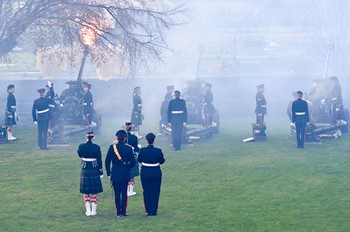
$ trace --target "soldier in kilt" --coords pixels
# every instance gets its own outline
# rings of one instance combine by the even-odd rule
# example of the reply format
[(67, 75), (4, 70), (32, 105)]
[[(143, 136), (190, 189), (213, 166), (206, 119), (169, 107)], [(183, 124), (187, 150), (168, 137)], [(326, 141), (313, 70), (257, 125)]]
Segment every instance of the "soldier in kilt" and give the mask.
[(13, 84), (9, 84), (11, 85), (8, 85), (7, 90), (8, 94), (6, 107), (5, 112), (5, 123), (7, 127), (8, 141), (17, 140), (15, 139), (17, 138), (12, 135), (12, 126), (17, 124), (16, 123), (16, 122), (18, 119), (16, 111), (16, 99), (14, 95), (15, 91), (15, 87)]
[(133, 91), (133, 107), (131, 117), (131, 121), (134, 126), (134, 134), (138, 137), (136, 138), (141, 139), (142, 137), (140, 134), (140, 127), (142, 124), (143, 117), (142, 112), (142, 106), (141, 91), (141, 87), (135, 87)]
[(84, 194), (84, 201), (86, 209), (85, 216), (93, 216), (97, 214), (96, 210), (98, 202), (98, 198), (97, 194), (103, 191), (101, 180), (103, 176), (102, 163), (102, 157), (100, 148), (101, 147), (91, 141), (95, 138), (93, 132), (87, 132), (86, 136), (87, 142), (79, 145), (78, 151), (78, 156), (82, 159), (81, 164), (80, 187), (80, 193)]
[[(133, 147), (134, 152), (135, 160), (137, 160), (137, 155), (139, 152), (138, 139), (135, 135), (131, 134), (131, 132), (133, 125), (131, 122), (126, 122), (125, 125), (125, 130), (127, 133), (126, 144), (128, 144)], [(128, 196), (132, 196), (136, 195), (136, 192), (134, 192), (134, 188), (135, 182), (134, 177), (139, 176), (139, 166), (137, 162), (136, 165), (130, 169), (130, 180), (128, 184), (128, 190), (127, 194)]]

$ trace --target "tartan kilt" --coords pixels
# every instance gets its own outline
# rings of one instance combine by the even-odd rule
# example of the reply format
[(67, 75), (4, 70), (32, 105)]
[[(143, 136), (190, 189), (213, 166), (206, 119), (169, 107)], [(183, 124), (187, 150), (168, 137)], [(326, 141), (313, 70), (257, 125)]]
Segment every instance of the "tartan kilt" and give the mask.
[(100, 176), (99, 169), (83, 169), (85, 168), (81, 169), (80, 182), (80, 193), (87, 194), (96, 194), (102, 192), (103, 192), (103, 190)]
[(5, 124), (8, 126), (16, 125), (16, 123), (15, 114), (12, 112), (5, 112)]
[(139, 176), (139, 166), (137, 161), (136, 164), (136, 165), (130, 169), (130, 179), (135, 178), (133, 177)]
[(138, 111), (132, 111), (131, 118), (131, 122), (133, 125), (137, 127), (137, 126), (142, 125), (142, 113)]

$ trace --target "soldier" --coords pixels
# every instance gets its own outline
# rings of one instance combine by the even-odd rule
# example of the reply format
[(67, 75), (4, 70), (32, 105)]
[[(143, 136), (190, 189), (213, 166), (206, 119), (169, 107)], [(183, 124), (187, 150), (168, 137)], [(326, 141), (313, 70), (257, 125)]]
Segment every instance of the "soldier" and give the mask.
[(176, 150), (181, 150), (182, 135), (183, 131), (183, 126), (186, 124), (187, 120), (187, 109), (185, 100), (179, 98), (181, 94), (177, 89), (174, 93), (175, 98), (170, 101), (169, 104), (167, 113), (168, 117), (168, 123), (171, 124), (172, 131), (172, 135), (173, 149)]
[[(133, 148), (135, 159), (136, 160), (137, 160), (137, 155), (139, 152), (138, 139), (135, 135), (131, 134), (131, 130), (133, 126), (131, 122), (126, 122), (125, 125), (125, 131), (127, 132), (126, 143), (127, 144), (131, 145)], [(128, 190), (127, 194), (128, 196), (132, 196), (136, 195), (136, 192), (134, 192), (134, 188), (135, 182), (134, 177), (139, 176), (139, 167), (137, 161), (136, 164), (136, 165), (130, 169), (130, 180), (128, 184)]]
[(94, 111), (93, 102), (93, 97), (91, 91), (90, 93), (91, 85), (92, 84), (84, 83), (84, 88), (83, 105), (83, 112), (86, 124), (86, 125), (90, 125), (92, 122), (93, 115)]
[(267, 104), (266, 100), (263, 94), (265, 89), (264, 88), (264, 84), (262, 84), (257, 86), (257, 91), (258, 91), (256, 95), (256, 107), (255, 111), (256, 115), (256, 123), (259, 124), (263, 124), (264, 122), (264, 116), (267, 112), (266, 108)]
[(15, 87), (13, 84), (9, 84), (7, 88), (8, 95), (7, 99), (7, 103), (5, 111), (5, 122), (7, 127), (8, 139), (9, 141), (16, 140), (16, 136), (15, 138), (12, 134), (12, 126), (15, 125), (16, 125), (16, 121), (18, 121), (18, 119), (16, 111), (16, 100), (14, 95), (15, 91)]
[(161, 119), (159, 123), (159, 132), (162, 133), (162, 124), (167, 124), (167, 111), (170, 100), (174, 99), (173, 98), (173, 96), (174, 86), (172, 85), (168, 86), (166, 86), (167, 90), (167, 92), (164, 98), (164, 100), (161, 105), (160, 111)]
[(141, 139), (142, 137), (140, 134), (140, 127), (142, 124), (143, 117), (142, 112), (142, 100), (140, 94), (141, 96), (141, 87), (135, 87), (133, 91), (133, 106), (131, 118), (131, 122), (134, 126), (134, 132), (138, 139)]
[[(48, 99), (49, 103), (49, 109), (50, 119), (49, 128), (53, 128), (57, 125), (58, 121), (58, 115), (56, 104), (54, 99), (55, 95), (53, 98), (51, 92), (51, 88), (48, 84), (44, 87), (46, 87), (46, 91), (45, 98)], [(53, 83), (50, 84), (53, 86)]]
[(54, 96), (53, 86), (52, 86), (51, 82), (48, 81), (48, 86), (49, 84), (50, 88), (51, 99), (47, 98), (45, 98), (45, 89), (38, 89), (37, 91), (39, 95), (39, 98), (35, 100), (33, 104), (32, 111), (33, 122), (38, 125), (38, 145), (41, 150), (46, 150), (47, 148), (47, 136), (49, 124), (50, 116), (49, 109), (49, 105), (51, 100)]
[(297, 148), (304, 148), (305, 136), (305, 130), (307, 122), (309, 122), (309, 114), (308, 105), (306, 101), (302, 99), (303, 95), (302, 91), (297, 91), (297, 100), (292, 103), (292, 122), (295, 123), (296, 132), (297, 140)]
[(332, 76), (331, 78), (330, 76), (330, 83), (331, 87), (329, 96), (331, 105), (331, 111), (334, 123), (338, 123), (339, 121), (343, 119), (343, 114), (344, 112), (342, 94), (342, 89), (337, 77), (336, 76)]
[(98, 202), (98, 195), (96, 194), (103, 192), (101, 180), (103, 176), (102, 162), (101, 147), (91, 141), (95, 138), (93, 132), (87, 132), (86, 135), (87, 142), (80, 144), (77, 151), (78, 155), (81, 159), (81, 164), (80, 187), (80, 193), (84, 194), (83, 196), (86, 209), (85, 216), (93, 216), (97, 214), (96, 210)]
[[(135, 160), (133, 150), (131, 146), (125, 143), (127, 134), (124, 130), (119, 130), (116, 135), (118, 142), (111, 145), (108, 150), (105, 161), (105, 164), (107, 176), (110, 176), (111, 183), (113, 187), (114, 191), (115, 202), (116, 212), (117, 217), (127, 216), (127, 210), (126, 212), (127, 204), (127, 187), (130, 180), (130, 168), (134, 167), (136, 163)], [(112, 164), (112, 170), (111, 167), (111, 162)]]
[(208, 126), (212, 125), (213, 119), (213, 117), (215, 110), (213, 103), (213, 95), (211, 91), (212, 84), (206, 82), (204, 87), (205, 91), (204, 100), (204, 110), (203, 110), (205, 118), (206, 126)]
[(158, 205), (160, 193), (162, 178), (162, 172), (159, 166), (164, 163), (165, 159), (161, 149), (154, 147), (155, 137), (154, 133), (149, 133), (145, 136), (148, 143), (148, 146), (144, 148), (141, 148), (138, 159), (138, 162), (142, 164), (141, 171), (141, 180), (143, 191), (144, 204), (147, 216), (157, 216)]

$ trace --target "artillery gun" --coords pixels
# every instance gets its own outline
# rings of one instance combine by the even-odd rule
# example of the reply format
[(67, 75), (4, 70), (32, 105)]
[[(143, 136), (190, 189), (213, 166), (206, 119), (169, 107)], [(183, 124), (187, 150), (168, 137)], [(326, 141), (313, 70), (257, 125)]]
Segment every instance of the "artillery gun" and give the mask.
[[(331, 83), (331, 80), (325, 79), (314, 79), (314, 85), (310, 92), (306, 95), (305, 100), (309, 101), (310, 123), (306, 129), (306, 141), (311, 142), (320, 141), (321, 137), (332, 137), (336, 138), (342, 134), (349, 131), (349, 113), (348, 109), (344, 108), (342, 103), (342, 99), (339, 100), (336, 107), (334, 101), (332, 101), (331, 93), (334, 87)], [(337, 81), (337, 77), (331, 77), (334, 79)], [(341, 99), (341, 93), (339, 97)], [(338, 82), (339, 88), (340, 86)]]
[[(185, 81), (187, 82), (181, 94), (183, 99), (186, 101), (187, 113), (187, 124), (184, 128), (183, 133), (183, 141), (189, 143), (191, 142), (191, 139), (197, 139), (204, 134), (208, 139), (211, 135), (219, 132), (220, 121), (219, 118), (219, 113), (216, 108), (213, 117), (213, 122), (211, 125), (207, 125), (203, 114), (203, 100), (204, 94), (202, 85), (205, 82), (199, 79)], [(161, 127), (163, 133), (171, 136), (171, 127), (163, 124)]]
[(73, 80), (65, 82), (68, 86), (62, 93), (60, 97), (56, 96), (54, 100), (55, 104), (54, 110), (50, 110), (52, 119), (51, 122), (51, 128), (49, 129), (48, 140), (48, 144), (57, 144), (66, 143), (69, 141), (69, 137), (73, 135), (86, 132), (90, 130), (94, 130), (95, 134), (99, 130), (102, 123), (101, 115), (96, 109), (91, 120), (94, 122), (87, 126), (83, 113), (83, 104), (84, 90), (83, 86), (86, 82), (82, 81), (82, 75), (85, 64), (86, 58), (88, 54), (88, 47), (84, 45), (84, 50), (83, 57), (81, 63), (77, 80), (73, 81)]

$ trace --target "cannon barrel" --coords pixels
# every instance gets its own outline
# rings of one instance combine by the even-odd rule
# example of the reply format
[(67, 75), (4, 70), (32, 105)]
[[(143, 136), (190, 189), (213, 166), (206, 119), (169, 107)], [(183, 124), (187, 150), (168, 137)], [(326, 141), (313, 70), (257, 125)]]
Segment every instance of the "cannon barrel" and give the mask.
[(339, 124), (334, 124), (336, 125), (332, 125), (325, 127), (318, 128), (314, 130), (315, 135), (316, 134), (319, 134), (331, 131), (337, 129), (341, 128), (341, 125)]
[(93, 124), (86, 126), (80, 128), (74, 129), (65, 130), (63, 133), (63, 136), (68, 136), (78, 134), (84, 132), (86, 132), (92, 129), (97, 126), (95, 122), (94, 124)]
[(84, 45), (83, 51), (83, 55), (79, 71), (77, 79), (77, 82), (81, 82), (82, 80), (82, 76), (86, 60), (86, 58), (88, 54), (88, 45)]

